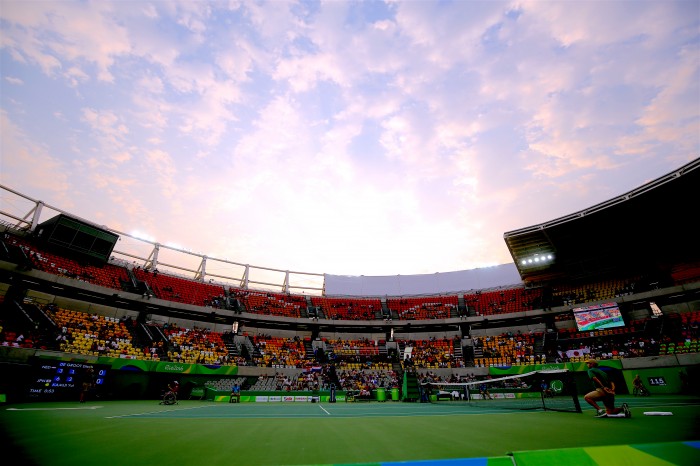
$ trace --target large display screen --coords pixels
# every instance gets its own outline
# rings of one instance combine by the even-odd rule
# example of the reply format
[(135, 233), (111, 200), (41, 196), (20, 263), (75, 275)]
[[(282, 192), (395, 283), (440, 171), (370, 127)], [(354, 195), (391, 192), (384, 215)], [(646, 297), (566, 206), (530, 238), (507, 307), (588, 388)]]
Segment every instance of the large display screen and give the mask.
[(613, 302), (612, 302), (573, 309), (574, 317), (579, 331), (590, 331), (618, 327), (624, 327), (625, 324), (617, 303)]
[(89, 398), (98, 397), (105, 389), (108, 375), (109, 365), (92, 364), (88, 363), (56, 360), (34, 359), (33, 364), (33, 372), (29, 390), (29, 397), (38, 400), (73, 400), (78, 401), (85, 381), (90, 384)]

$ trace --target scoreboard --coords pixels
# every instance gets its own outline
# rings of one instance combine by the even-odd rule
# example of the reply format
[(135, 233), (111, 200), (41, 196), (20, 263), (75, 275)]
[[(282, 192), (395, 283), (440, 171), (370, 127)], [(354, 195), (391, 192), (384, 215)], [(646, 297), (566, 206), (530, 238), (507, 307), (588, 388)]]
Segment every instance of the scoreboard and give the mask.
[(35, 359), (33, 363), (32, 377), (29, 386), (29, 398), (37, 400), (78, 400), (80, 393), (83, 389), (83, 383), (90, 383), (90, 399), (104, 392), (108, 378), (109, 365), (104, 365), (79, 362), (41, 359)]
[(654, 376), (656, 377), (648, 377), (647, 379), (650, 386), (665, 386), (667, 385), (664, 377), (658, 376)]

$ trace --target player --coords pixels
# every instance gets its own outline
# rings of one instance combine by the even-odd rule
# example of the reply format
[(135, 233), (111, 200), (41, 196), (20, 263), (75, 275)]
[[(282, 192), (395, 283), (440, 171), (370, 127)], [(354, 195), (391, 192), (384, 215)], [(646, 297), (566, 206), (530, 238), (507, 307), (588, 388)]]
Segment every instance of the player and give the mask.
[(79, 401), (81, 403), (85, 403), (89, 392), (93, 389), (94, 385), (94, 371), (92, 367), (89, 367), (86, 372), (83, 379), (82, 384)]
[(177, 403), (177, 394), (179, 390), (179, 381), (174, 381), (168, 384), (168, 388), (162, 399), (161, 404), (166, 404), (168, 405)]
[(633, 383), (633, 392), (634, 396), (640, 395), (641, 396), (648, 396), (651, 394), (648, 390), (644, 385), (638, 373), (634, 378)]
[(482, 398), (483, 399), (487, 399), (492, 400), (493, 398), (488, 390), (487, 384), (482, 382), (479, 386), (479, 392)]

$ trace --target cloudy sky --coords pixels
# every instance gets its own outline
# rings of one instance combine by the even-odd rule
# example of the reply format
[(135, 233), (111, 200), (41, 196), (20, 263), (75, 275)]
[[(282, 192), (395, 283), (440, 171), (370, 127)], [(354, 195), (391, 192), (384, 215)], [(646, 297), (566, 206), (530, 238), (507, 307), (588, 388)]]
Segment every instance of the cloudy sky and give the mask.
[(111, 228), (228, 260), (288, 270), (346, 275), (420, 274), (463, 270), (512, 262), (502, 233), (557, 218), (617, 196), (680, 167), (700, 155), (700, 3), (696, 1), (321, 1), (120, 1), (0, 1), (0, 183), (26, 195)]

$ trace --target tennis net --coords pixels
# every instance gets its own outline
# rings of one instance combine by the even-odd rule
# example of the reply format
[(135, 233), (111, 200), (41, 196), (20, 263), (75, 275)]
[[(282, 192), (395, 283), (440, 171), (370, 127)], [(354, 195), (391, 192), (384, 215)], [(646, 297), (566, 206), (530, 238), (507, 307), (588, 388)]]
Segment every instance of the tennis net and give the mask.
[(431, 382), (420, 385), (428, 400), (439, 402), (446, 400), (465, 403), (478, 407), (529, 410), (537, 409), (570, 412), (581, 412), (581, 408), (578, 398), (575, 384), (572, 374), (566, 370), (540, 370), (526, 373), (495, 378), (489, 378), (481, 380), (456, 383)]

